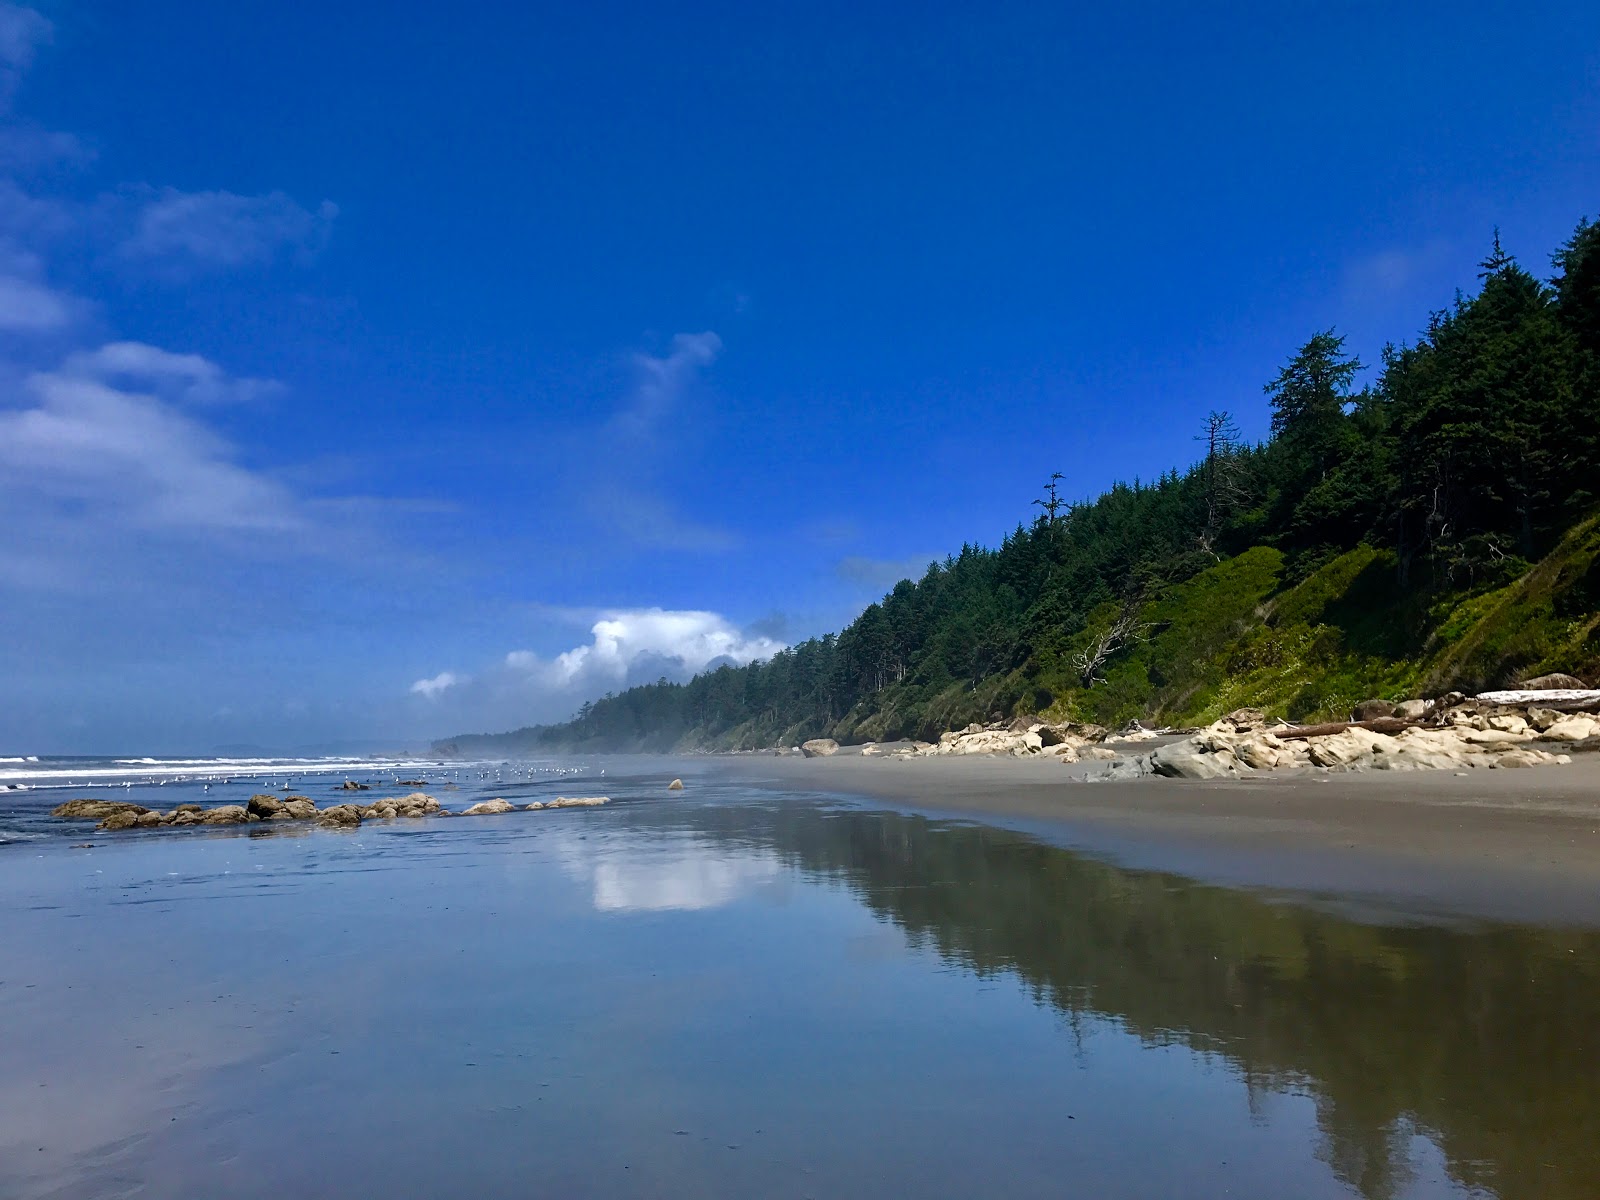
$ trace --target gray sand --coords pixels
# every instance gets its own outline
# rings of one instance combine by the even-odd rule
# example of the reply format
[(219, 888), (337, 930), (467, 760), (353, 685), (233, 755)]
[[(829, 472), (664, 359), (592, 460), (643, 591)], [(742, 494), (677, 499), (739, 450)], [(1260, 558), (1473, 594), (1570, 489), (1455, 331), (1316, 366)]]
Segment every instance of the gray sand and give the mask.
[(1318, 774), (1285, 773), (1223, 783), (1161, 779), (1085, 784), (1086, 766), (1039, 760), (980, 757), (897, 759), (843, 754), (829, 758), (740, 757), (723, 760), (722, 769), (750, 782), (883, 800), (901, 806), (1021, 827), (1130, 866), (1170, 870), (1207, 881), (1311, 893), (1410, 911), (1546, 924), (1600, 926), (1600, 757), (1581, 756), (1568, 766), (1504, 771)]

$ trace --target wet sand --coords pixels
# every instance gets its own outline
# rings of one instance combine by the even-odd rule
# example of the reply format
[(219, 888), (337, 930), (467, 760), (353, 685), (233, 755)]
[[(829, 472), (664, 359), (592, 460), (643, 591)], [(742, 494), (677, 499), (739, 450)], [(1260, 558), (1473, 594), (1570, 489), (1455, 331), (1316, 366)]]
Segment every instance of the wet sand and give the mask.
[(1202, 782), (1161, 779), (1086, 784), (1088, 765), (988, 757), (895, 759), (843, 753), (829, 758), (745, 757), (722, 759), (719, 769), (757, 786), (802, 788), (1016, 827), (1130, 867), (1171, 871), (1208, 882), (1280, 890), (1358, 908), (1372, 905), (1391, 914), (1459, 916), (1536, 924), (1600, 928), (1600, 756), (1581, 756), (1568, 766), (1503, 771), (1322, 774), (1267, 774), (1239, 781)]

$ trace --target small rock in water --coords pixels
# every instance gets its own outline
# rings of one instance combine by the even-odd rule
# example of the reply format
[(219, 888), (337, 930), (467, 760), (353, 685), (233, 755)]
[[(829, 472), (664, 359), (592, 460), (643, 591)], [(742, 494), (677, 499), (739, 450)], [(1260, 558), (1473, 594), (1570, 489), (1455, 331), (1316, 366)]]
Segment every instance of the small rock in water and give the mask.
[(674, 778), (668, 786), (668, 790), (676, 791), (680, 791), (684, 789), (684, 785), (681, 779)]

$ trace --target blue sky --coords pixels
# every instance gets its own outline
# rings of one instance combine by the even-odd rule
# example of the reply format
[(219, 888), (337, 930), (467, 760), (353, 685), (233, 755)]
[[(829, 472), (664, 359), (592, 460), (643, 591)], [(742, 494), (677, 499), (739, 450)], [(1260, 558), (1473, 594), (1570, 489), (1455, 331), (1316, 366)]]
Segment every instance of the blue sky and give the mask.
[(1191, 460), (1199, 415), (1227, 406), (1253, 436), (1266, 432), (1261, 385), (1308, 334), (1334, 324), (1370, 362), (1473, 280), (1493, 227), (1537, 271), (1580, 216), (1600, 213), (1600, 9), (1591, 4), (1237, 5), (749, 5), (97, 4), (0, 6), (0, 652), (7, 669), (0, 752), (199, 751), (234, 742), (289, 747), (356, 739), (393, 744), (562, 716), (587, 695), (836, 629), (901, 574), (968, 541), (997, 542), (1057, 469), (1075, 497)]

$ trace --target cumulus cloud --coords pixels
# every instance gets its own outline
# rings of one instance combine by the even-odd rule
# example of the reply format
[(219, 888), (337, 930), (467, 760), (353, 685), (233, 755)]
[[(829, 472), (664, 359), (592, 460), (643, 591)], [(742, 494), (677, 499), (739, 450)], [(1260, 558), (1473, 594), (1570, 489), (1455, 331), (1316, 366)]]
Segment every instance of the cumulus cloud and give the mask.
[(411, 694), (420, 695), (429, 700), (436, 700), (441, 694), (465, 681), (461, 676), (449, 671), (444, 671), (431, 678), (416, 680), (409, 689)]
[(567, 689), (625, 686), (642, 678), (692, 675), (723, 661), (737, 666), (770, 657), (786, 647), (769, 636), (739, 630), (719, 614), (707, 611), (676, 611), (652, 608), (607, 612), (591, 627), (592, 640), (547, 660), (527, 651), (512, 651), (504, 660), (507, 668), (535, 678), (552, 688)]
[[(24, 407), (0, 411), (0, 492), (11, 512), (27, 512), (103, 532), (119, 527), (198, 531), (288, 531), (304, 527), (304, 516), (290, 492), (272, 479), (239, 463), (235, 447), (160, 393), (176, 379), (179, 390), (226, 391), (234, 385), (208, 361), (127, 342), (69, 358), (60, 370), (36, 373), (26, 381)], [(117, 366), (125, 376), (142, 375), (159, 386), (140, 389), (116, 384)]]
[(144, 204), (137, 216), (134, 230), (121, 247), (125, 257), (164, 263), (177, 268), (233, 268), (265, 264), (286, 253), (303, 260), (313, 257), (326, 244), (339, 208), (325, 200), (314, 210), (306, 209), (280, 190), (252, 197), (221, 190), (187, 193), (169, 187), (160, 190)]

